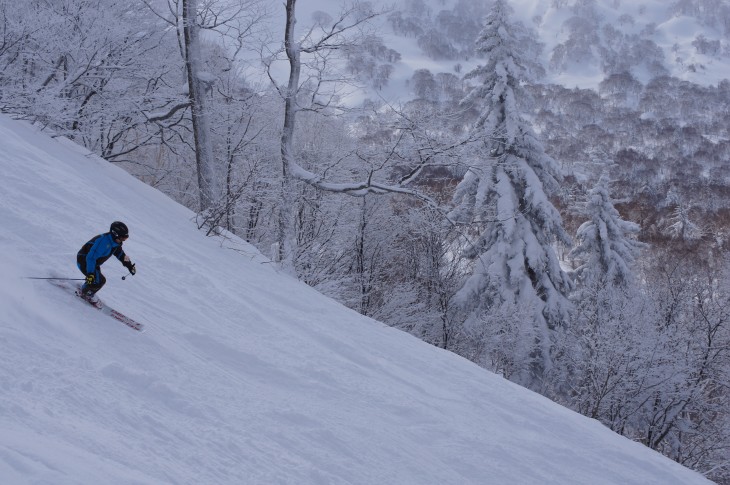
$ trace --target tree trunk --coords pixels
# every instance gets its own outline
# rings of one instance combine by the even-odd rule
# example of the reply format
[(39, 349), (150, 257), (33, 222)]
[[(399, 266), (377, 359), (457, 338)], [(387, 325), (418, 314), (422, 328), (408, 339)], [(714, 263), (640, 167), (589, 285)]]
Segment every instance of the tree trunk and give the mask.
[(199, 76), (203, 70), (200, 48), (199, 26), (197, 22), (197, 0), (183, 0), (183, 24), (187, 75), (193, 127), (197, 172), (200, 200), (200, 210), (204, 211), (210, 208), (215, 201), (215, 184), (213, 152), (211, 142), (208, 114), (205, 104), (205, 93)]
[(293, 154), (293, 141), (296, 115), (297, 109), (296, 100), (301, 68), (299, 46), (294, 37), (294, 28), (296, 23), (295, 12), (296, 0), (287, 0), (286, 13), (285, 48), (290, 67), (290, 71), (287, 89), (285, 95), (284, 123), (281, 138), (282, 175), (279, 216), (278, 251), (277, 258), (285, 268), (293, 266), (293, 249), (293, 186), (290, 170)]

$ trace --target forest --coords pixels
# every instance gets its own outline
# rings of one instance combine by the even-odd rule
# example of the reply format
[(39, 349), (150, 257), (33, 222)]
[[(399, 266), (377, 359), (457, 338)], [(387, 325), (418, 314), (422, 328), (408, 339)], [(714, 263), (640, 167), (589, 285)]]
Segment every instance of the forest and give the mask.
[[(548, 52), (535, 26), (518, 21), (510, 1), (403, 1), (393, 10), (366, 1), (321, 2), (326, 10), (299, 19), (296, 0), (283, 4), (254, 0), (0, 0), (0, 111), (71, 140), (124, 169), (197, 213), (194, 223), (207, 234), (236, 235), (251, 243), (284, 271), (352, 309), (461, 356), (584, 415), (721, 483), (730, 484), (730, 263), (730, 79), (702, 85), (676, 76), (676, 65), (695, 73), (705, 68), (684, 58), (679, 46), (670, 60), (654, 40), (655, 24), (638, 28), (619, 0), (545, 0), (551, 10), (564, 12), (563, 39)], [(668, 1), (670, 15), (691, 18), (722, 36), (720, 40), (698, 33), (691, 45), (697, 54), (727, 65), (730, 58), (730, 5), (712, 0)], [(415, 69), (403, 86), (409, 97), (396, 104), (376, 94), (394, 83), (405, 56), (391, 39), (410, 39), (431, 62)], [(595, 89), (547, 82), (548, 76), (589, 61), (600, 68), (603, 77)], [(616, 23), (602, 20), (599, 7), (616, 10)]]

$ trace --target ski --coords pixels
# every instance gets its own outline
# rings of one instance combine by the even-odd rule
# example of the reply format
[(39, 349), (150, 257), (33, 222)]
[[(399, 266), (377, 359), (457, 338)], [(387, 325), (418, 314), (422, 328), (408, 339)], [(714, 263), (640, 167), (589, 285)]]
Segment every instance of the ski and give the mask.
[(125, 315), (105, 305), (103, 305), (101, 309), (102, 313), (106, 314), (117, 320), (127, 326), (133, 329), (141, 332), (144, 331), (144, 326), (140, 323)]
[(97, 303), (93, 303), (84, 298), (81, 293), (79, 285), (70, 285), (64, 282), (55, 281), (51, 281), (52, 284), (67, 291), (70, 291), (77, 297), (88, 305), (98, 310), (102, 313), (137, 331), (142, 332), (144, 331), (144, 325), (105, 304), (99, 300)]
[(100, 300), (95, 303), (91, 302), (84, 298), (79, 288), (77, 288), (75, 293), (78, 297), (91, 306), (99, 310), (104, 314), (113, 318), (127, 326), (133, 329), (141, 332), (144, 328), (142, 324), (114, 309), (105, 304)]

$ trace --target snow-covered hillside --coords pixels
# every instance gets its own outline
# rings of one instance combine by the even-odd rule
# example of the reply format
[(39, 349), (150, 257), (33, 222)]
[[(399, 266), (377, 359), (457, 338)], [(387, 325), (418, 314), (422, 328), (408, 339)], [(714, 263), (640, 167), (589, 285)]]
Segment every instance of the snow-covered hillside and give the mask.
[[(599, 49), (617, 49), (618, 44), (626, 43), (626, 52), (649, 58), (653, 47), (641, 42), (652, 41), (658, 48), (659, 58), (668, 75), (702, 85), (714, 85), (723, 80), (730, 78), (730, 59), (721, 46), (728, 45), (727, 37), (723, 35), (723, 27), (717, 24), (710, 25), (712, 14), (697, 6), (696, 15), (692, 16), (673, 6), (674, 2), (666, 0), (645, 0), (638, 2), (615, 0), (600, 0), (592, 2), (565, 1), (560, 9), (548, 0), (509, 0), (515, 11), (515, 18), (536, 30), (540, 39), (545, 45), (543, 62), (548, 69), (547, 81), (569, 87), (594, 88), (611, 73), (601, 68)], [(595, 44), (590, 45), (591, 54), (588, 58), (570, 62), (562, 69), (550, 68), (551, 59), (557, 44), (570, 42), (571, 29), (578, 30), (588, 28), (595, 37)], [(647, 65), (638, 62), (629, 71), (644, 84), (660, 73), (647, 71)], [(712, 54), (693, 44), (699, 36), (718, 45), (717, 53)], [(575, 5), (582, 3), (587, 6), (581, 14), (576, 12)], [(575, 18), (592, 20), (576, 25)], [(704, 15), (704, 21), (699, 20)]]
[[(542, 82), (558, 84), (570, 88), (597, 89), (600, 82), (610, 75), (626, 69), (644, 85), (658, 75), (668, 75), (704, 86), (713, 85), (730, 78), (730, 40), (726, 28), (728, 7), (719, 2), (703, 1), (681, 3), (671, 0), (644, 0), (637, 2), (623, 0), (507, 0), (513, 11), (512, 20), (521, 22), (530, 29), (544, 46), (540, 61), (547, 71)], [(368, 4), (389, 9), (372, 23), (376, 33), (382, 37), (386, 46), (395, 50), (402, 56), (400, 61), (393, 64), (393, 71), (386, 85), (368, 93), (350, 94), (350, 102), (360, 101), (363, 96), (395, 102), (413, 98), (413, 86), (409, 84), (414, 72), (419, 69), (462, 75), (483, 61), (473, 56), (429, 57), (419, 45), (418, 35), (428, 34), (441, 39), (442, 47), (450, 46), (455, 39), (445, 37), (444, 18), (461, 19), (465, 24), (472, 20), (463, 17), (474, 12), (486, 12), (491, 4), (490, 0), (402, 0), (396, 3), (385, 0), (374, 0)], [(313, 0), (297, 6), (298, 27), (303, 35), (311, 27), (313, 14), (319, 10), (335, 18), (342, 8), (340, 0)], [(407, 35), (394, 33), (389, 17), (400, 11), (420, 32)], [(271, 30), (278, 42), (283, 38), (284, 6), (272, 7)], [(561, 56), (557, 51), (564, 51), (564, 60), (558, 60)], [(282, 80), (288, 71), (282, 70)]]
[[(283, 274), (248, 245), (236, 239), (206, 238), (195, 226), (192, 213), (112, 165), (63, 140), (50, 138), (0, 115), (0, 229), (0, 484), (31, 484), (457, 484), (708, 484), (703, 477), (566, 409), (483, 370), (469, 362), (353, 312)], [(129, 329), (47, 282), (30, 280), (26, 276), (80, 276), (75, 267), (75, 252), (88, 239), (117, 219), (127, 222), (131, 235), (124, 247), (137, 266), (137, 275), (122, 281), (123, 269), (113, 258), (103, 266), (109, 281), (100, 294), (105, 302), (148, 325), (142, 334)]]

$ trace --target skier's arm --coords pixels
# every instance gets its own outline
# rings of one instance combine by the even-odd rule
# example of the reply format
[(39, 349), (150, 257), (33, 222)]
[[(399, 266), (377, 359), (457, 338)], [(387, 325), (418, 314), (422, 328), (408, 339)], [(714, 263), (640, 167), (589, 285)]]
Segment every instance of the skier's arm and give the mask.
[(121, 246), (118, 246), (114, 251), (114, 256), (124, 265), (125, 261), (129, 261), (129, 258), (124, 251)]
[(117, 257), (124, 267), (128, 269), (130, 273), (135, 274), (136, 272), (136, 266), (132, 263), (130, 259), (126, 254), (120, 246), (115, 253), (116, 258)]

